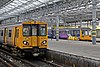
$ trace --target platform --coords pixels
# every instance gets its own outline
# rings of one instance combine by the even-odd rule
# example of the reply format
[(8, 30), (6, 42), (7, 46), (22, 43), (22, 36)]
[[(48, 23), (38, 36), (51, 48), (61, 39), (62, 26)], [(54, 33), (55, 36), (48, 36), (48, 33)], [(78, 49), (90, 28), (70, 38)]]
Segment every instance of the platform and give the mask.
[(47, 43), (49, 44), (48, 49), (49, 49), (61, 52), (72, 54), (80, 56), (82, 56), (95, 59), (100, 60), (100, 43), (95, 44), (97, 45), (92, 45), (92, 42), (83, 41), (79, 41), (65, 40), (61, 40), (57, 41), (54, 39), (52, 40), (48, 39), (49, 42)]

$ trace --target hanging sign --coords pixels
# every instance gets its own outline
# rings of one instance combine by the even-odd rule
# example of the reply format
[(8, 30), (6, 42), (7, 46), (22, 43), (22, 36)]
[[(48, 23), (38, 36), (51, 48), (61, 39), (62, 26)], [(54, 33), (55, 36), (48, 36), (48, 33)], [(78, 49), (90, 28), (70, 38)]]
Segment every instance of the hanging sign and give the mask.
[(96, 36), (96, 30), (92, 30), (91, 34), (92, 36)]

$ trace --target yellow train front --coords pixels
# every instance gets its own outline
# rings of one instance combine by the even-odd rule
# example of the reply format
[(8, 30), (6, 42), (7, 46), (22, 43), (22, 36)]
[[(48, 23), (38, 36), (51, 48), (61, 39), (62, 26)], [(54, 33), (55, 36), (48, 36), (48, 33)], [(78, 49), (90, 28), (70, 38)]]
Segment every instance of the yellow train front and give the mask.
[(1, 26), (0, 28), (0, 32), (2, 35), (0, 37), (0, 43), (3, 43), (2, 47), (4, 47), (11, 50), (13, 52), (18, 55), (25, 55), (25, 53), (31, 53), (35, 56), (36, 56), (40, 55), (45, 54), (46, 50), (48, 46), (48, 42), (47, 31), (47, 23), (43, 22), (29, 21), (28, 22), (24, 22), (19, 24), (4, 26)]

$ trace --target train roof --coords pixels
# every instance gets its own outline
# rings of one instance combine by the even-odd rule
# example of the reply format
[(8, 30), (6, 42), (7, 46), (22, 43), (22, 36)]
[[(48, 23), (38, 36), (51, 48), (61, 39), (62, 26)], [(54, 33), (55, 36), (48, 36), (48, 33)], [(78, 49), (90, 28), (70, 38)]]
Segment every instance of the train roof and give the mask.
[(18, 26), (22, 25), (23, 24), (48, 24), (45, 22), (41, 22), (31, 21), (28, 21), (24, 22), (19, 22), (15, 24), (13, 24), (1, 25), (0, 28), (5, 27)]
[(66, 28), (64, 29), (73, 30), (81, 30), (79, 29), (86, 30), (92, 30), (89, 28)]
[(20, 22), (19, 24), (15, 24), (9, 25), (1, 25), (0, 28), (7, 27), (18, 26), (22, 25)]
[[(86, 30), (92, 30), (89, 28), (64, 28), (62, 29), (58, 29), (61, 31), (73, 30), (81, 30), (79, 29)], [(50, 29), (49, 28), (49, 30), (50, 30)], [(55, 29), (54, 28), (54, 30), (55, 30)]]

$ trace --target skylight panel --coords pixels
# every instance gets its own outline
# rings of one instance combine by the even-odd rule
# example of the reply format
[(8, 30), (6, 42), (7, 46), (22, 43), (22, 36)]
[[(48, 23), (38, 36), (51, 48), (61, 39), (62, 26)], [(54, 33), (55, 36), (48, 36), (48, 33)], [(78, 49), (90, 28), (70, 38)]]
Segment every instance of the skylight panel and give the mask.
[(48, 4), (52, 4), (54, 2), (48, 2)]
[(100, 3), (98, 3), (97, 6), (100, 6)]
[(31, 8), (28, 6), (23, 7), (26, 9)]
[(34, 7), (36, 5), (33, 4), (31, 4), (27, 6), (31, 7)]
[(57, 2), (61, 0), (55, 0), (52, 2)]
[(49, 1), (50, 0), (39, 0), (40, 2), (45, 3)]
[(93, 5), (89, 5), (89, 6), (86, 7), (88, 8), (93, 7), (91, 6)]
[(6, 11), (3, 9), (0, 10), (2, 13)]
[(13, 6), (15, 7), (19, 6), (14, 2), (13, 2), (9, 4)]
[(32, 8), (36, 5), (32, 4), (28, 4), (30, 5), (26, 5), (25, 8), (28, 9)]
[(14, 7), (15, 6), (8, 5), (4, 7), (8, 9), (13, 9)]
[(86, 7), (82, 6), (84, 7), (79, 7), (79, 9), (84, 9)]
[(31, 0), (18, 0), (23, 3), (26, 3)]
[(22, 5), (22, 3), (20, 1), (16, 0), (12, 1), (18, 5)]
[(38, 1), (35, 2), (33, 2), (33, 4), (38, 5), (42, 4)]
[(38, 7), (46, 6), (45, 5), (45, 4), (43, 4)]
[(24, 10), (26, 8), (20, 8), (20, 10)]

